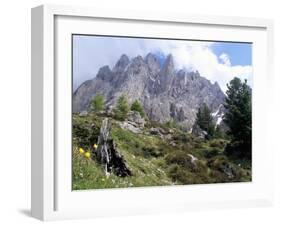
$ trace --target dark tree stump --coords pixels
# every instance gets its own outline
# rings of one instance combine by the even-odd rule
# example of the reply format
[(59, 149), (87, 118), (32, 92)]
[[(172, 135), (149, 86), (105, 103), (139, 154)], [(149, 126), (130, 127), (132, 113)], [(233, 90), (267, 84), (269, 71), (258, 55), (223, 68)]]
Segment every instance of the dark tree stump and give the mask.
[(108, 118), (105, 118), (102, 123), (102, 125), (100, 129), (100, 133), (98, 139), (98, 146), (96, 152), (97, 159), (99, 162), (104, 168), (106, 174), (114, 173), (115, 174), (120, 177), (131, 176), (131, 172), (127, 166), (123, 157), (118, 151), (116, 145), (113, 140), (110, 136), (111, 127), (111, 123), (108, 120)]

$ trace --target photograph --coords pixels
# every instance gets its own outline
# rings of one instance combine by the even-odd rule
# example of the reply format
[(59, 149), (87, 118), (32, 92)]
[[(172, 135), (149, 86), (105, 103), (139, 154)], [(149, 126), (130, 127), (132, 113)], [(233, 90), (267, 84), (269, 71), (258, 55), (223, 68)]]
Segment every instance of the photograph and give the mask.
[(202, 40), (167, 38), (118, 36), (81, 34), (72, 34), (72, 94), (72, 190), (143, 187), (224, 183), (252, 182), (252, 92), (253, 82), (252, 43), (220, 40)]

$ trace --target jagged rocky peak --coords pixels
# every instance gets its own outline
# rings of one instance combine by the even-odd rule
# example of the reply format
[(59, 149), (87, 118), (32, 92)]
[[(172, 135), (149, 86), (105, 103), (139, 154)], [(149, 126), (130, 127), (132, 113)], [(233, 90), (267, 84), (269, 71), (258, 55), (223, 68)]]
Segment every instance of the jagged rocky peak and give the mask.
[(150, 53), (148, 53), (145, 58), (145, 61), (148, 66), (148, 67), (153, 73), (157, 73), (160, 70), (161, 66), (159, 60), (154, 54)]
[(110, 81), (111, 78), (112, 80), (112, 76), (113, 74), (111, 70), (108, 65), (101, 67), (98, 72), (97, 74), (97, 78), (99, 78), (106, 81)]
[(200, 73), (196, 70), (197, 71), (190, 71), (188, 74), (188, 76), (192, 79), (190, 80), (194, 80), (200, 77)]
[(92, 80), (84, 82), (73, 95), (73, 112), (88, 110), (90, 98), (97, 93), (104, 94), (106, 107), (115, 107), (118, 97), (122, 94), (126, 94), (128, 99), (129, 103), (136, 99), (140, 101), (146, 114), (151, 121), (166, 122), (172, 120), (179, 122), (188, 129), (192, 128), (195, 121), (198, 108), (203, 102), (210, 106), (212, 112), (216, 112), (219, 107), (225, 102), (225, 96), (218, 83), (212, 83), (197, 71), (191, 71), (186, 69), (176, 70), (173, 57), (170, 53), (166, 58), (161, 66), (159, 57), (149, 52), (144, 58), (140, 56), (136, 56), (130, 60), (125, 54), (122, 55), (112, 70), (107, 66), (102, 67), (97, 74)]
[(213, 87), (218, 93), (219, 91), (220, 93), (221, 89), (218, 83), (216, 82), (214, 82)]
[(169, 54), (166, 59), (162, 68), (159, 74), (158, 84), (158, 88), (157, 89), (159, 93), (162, 92), (168, 91), (171, 87), (171, 85), (175, 77), (175, 71), (173, 57), (171, 54)]
[(163, 66), (162, 71), (162, 73), (166, 73), (170, 74), (174, 72), (175, 68), (174, 67), (174, 60), (172, 54), (169, 54), (166, 59)]
[(133, 57), (132, 63), (135, 64), (140, 65), (144, 63), (145, 63), (144, 60), (141, 55), (136, 56), (134, 59)]
[(126, 54), (122, 54), (120, 58), (115, 65), (113, 71), (117, 71), (124, 70), (130, 62), (130, 60)]

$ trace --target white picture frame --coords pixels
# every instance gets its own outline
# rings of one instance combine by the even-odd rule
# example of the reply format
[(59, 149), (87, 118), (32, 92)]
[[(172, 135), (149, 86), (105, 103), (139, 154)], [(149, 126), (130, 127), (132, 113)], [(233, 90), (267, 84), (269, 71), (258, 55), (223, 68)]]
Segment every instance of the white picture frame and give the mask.
[[(271, 205), (273, 201), (273, 178), (266, 176), (273, 172), (273, 151), (269, 147), (267, 136), (266, 122), (272, 94), (273, 76), (273, 24), (272, 20), (234, 17), (187, 15), (166, 13), (140, 12), (93, 9), (67, 6), (44, 5), (32, 9), (32, 187), (31, 213), (33, 217), (43, 220), (49, 220), (138, 214), (193, 210), (199, 209), (260, 206)], [(234, 40), (240, 40), (256, 41), (256, 51), (265, 55), (256, 57), (256, 64), (261, 66), (254, 67), (256, 78), (254, 78), (253, 127), (255, 127), (253, 138), (253, 148), (257, 157), (253, 159), (253, 181), (249, 183), (215, 185), (217, 184), (145, 188), (110, 189), (74, 192), (69, 188), (71, 169), (71, 160), (68, 155), (64, 160), (62, 148), (68, 147), (68, 143), (60, 142), (68, 139), (69, 133), (61, 133), (60, 124), (68, 131), (70, 125), (64, 120), (66, 112), (62, 112), (57, 105), (66, 101), (66, 108), (71, 106), (71, 97), (69, 87), (60, 85), (72, 77), (57, 76), (59, 75), (68, 74), (70, 69), (67, 65), (71, 62), (70, 53), (66, 39), (75, 27), (81, 32), (87, 32), (91, 23), (99, 23), (105, 20), (112, 23), (111, 28), (117, 22), (129, 24), (140, 23), (142, 28), (138, 30), (139, 34), (144, 31), (147, 26), (147, 33), (150, 25), (185, 26), (200, 27), (205, 39), (216, 40), (216, 33), (207, 31), (205, 35), (203, 30), (208, 28), (220, 29), (225, 40), (233, 33), (227, 31), (233, 29), (241, 30), (243, 37), (238, 35)], [(65, 62), (60, 60), (60, 55), (62, 47), (66, 52)], [(106, 205), (111, 199), (120, 205)], [(134, 31), (130, 31), (132, 36)]]

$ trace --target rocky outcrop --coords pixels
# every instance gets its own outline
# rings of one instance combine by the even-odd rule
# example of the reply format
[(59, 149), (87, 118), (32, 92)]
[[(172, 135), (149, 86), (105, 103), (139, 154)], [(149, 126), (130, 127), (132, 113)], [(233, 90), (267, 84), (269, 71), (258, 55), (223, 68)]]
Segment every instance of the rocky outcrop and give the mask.
[(144, 129), (145, 123), (145, 119), (141, 116), (139, 112), (135, 111), (131, 111), (127, 114), (126, 121), (127, 121), (132, 124), (142, 129), (143, 127)]
[(99, 162), (104, 168), (106, 175), (113, 173), (120, 177), (131, 176), (132, 174), (130, 170), (127, 166), (125, 160), (122, 155), (118, 152), (117, 148), (114, 142), (111, 138), (110, 135), (111, 125), (107, 118), (103, 120), (102, 125), (100, 129), (100, 133), (98, 139), (98, 145), (97, 149), (93, 154), (97, 156), (97, 159)]
[(208, 133), (204, 130), (203, 130), (195, 123), (192, 128), (192, 134), (199, 138), (204, 139), (208, 136)]
[(130, 131), (134, 133), (141, 133), (143, 128), (144, 128), (145, 124), (145, 119), (141, 117), (140, 113), (135, 111), (130, 111), (127, 116), (125, 121), (118, 122), (119, 126), (123, 129), (129, 130)]
[(178, 122), (188, 130), (192, 128), (196, 117), (197, 110), (202, 103), (206, 103), (213, 113), (217, 111), (224, 101), (225, 96), (217, 83), (212, 84), (209, 80), (200, 75), (198, 71), (175, 70), (173, 55), (168, 55), (164, 62), (162, 68), (158, 56), (150, 53), (143, 59), (140, 55), (130, 60), (126, 55), (122, 55), (114, 67), (111, 69), (107, 66), (102, 67), (93, 79), (85, 82), (73, 93), (73, 112), (80, 112), (88, 109), (90, 100), (95, 94), (101, 94), (105, 97), (107, 109), (112, 109), (115, 105), (119, 96), (124, 94), (128, 97), (129, 104), (136, 100), (140, 101), (148, 118), (153, 121), (162, 122), (173, 121)]

